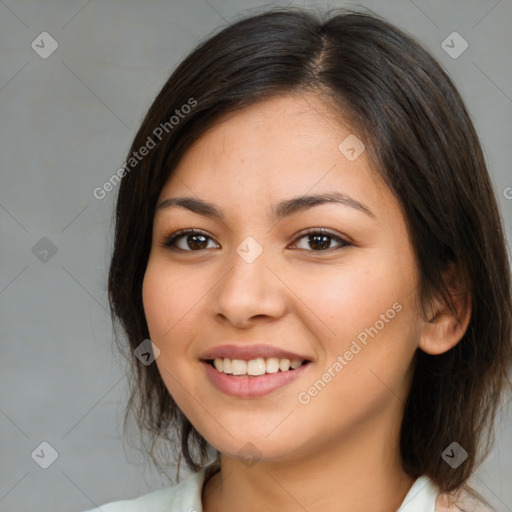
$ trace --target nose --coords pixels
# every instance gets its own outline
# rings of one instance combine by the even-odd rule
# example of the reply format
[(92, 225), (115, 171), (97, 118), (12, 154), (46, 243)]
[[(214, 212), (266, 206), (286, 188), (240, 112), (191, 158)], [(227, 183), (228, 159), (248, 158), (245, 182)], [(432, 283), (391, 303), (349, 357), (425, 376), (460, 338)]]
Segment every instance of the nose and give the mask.
[(212, 303), (213, 313), (217, 321), (230, 324), (239, 328), (248, 328), (258, 322), (275, 320), (283, 316), (286, 310), (286, 287), (279, 278), (277, 273), (273, 268), (269, 251), (264, 250), (253, 262), (248, 262), (235, 250), (227, 263), (229, 269), (212, 294)]

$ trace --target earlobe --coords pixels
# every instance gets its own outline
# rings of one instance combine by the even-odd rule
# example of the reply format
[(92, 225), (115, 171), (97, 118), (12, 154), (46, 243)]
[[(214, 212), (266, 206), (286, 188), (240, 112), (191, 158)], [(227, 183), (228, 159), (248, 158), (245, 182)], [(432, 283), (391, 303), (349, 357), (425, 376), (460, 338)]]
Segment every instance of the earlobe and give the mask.
[(452, 266), (446, 275), (448, 287), (453, 309), (440, 297), (427, 312), (427, 317), (423, 322), (423, 328), (419, 343), (419, 348), (425, 352), (432, 355), (438, 355), (448, 351), (456, 345), (463, 337), (468, 327), (471, 316), (471, 297), (469, 291), (460, 291), (460, 287), (449, 286), (455, 284), (454, 274), (455, 270)]

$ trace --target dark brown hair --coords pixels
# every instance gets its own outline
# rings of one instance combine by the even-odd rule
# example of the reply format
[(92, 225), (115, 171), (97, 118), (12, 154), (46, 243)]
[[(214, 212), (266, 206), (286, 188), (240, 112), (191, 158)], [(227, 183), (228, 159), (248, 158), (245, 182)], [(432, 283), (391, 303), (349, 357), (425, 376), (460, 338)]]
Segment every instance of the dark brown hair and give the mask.
[[(444, 493), (460, 489), (493, 445), (493, 427), (512, 360), (510, 271), (499, 212), (477, 134), (462, 100), (451, 80), (431, 55), (405, 33), (371, 13), (338, 10), (322, 13), (295, 8), (272, 10), (234, 22), (200, 44), (178, 66), (152, 104), (132, 144), (130, 156), (151, 139), (157, 144), (144, 158), (136, 161), (121, 181), (116, 209), (115, 241), (109, 274), (108, 291), (113, 320), (118, 320), (127, 337), (132, 368), (131, 393), (124, 421), (133, 408), (139, 427), (151, 435), (150, 456), (158, 439), (171, 443), (177, 433), (181, 444), (179, 456), (195, 471), (204, 463), (208, 444), (184, 416), (168, 392), (155, 364), (143, 366), (132, 352), (149, 335), (142, 302), (142, 283), (150, 251), (154, 210), (160, 191), (186, 150), (224, 115), (277, 95), (316, 91), (331, 109), (349, 120), (365, 143), (367, 153), (401, 205), (407, 223), (419, 271), (419, 288), (423, 305), (440, 296), (454, 310), (442, 272), (450, 265), (455, 266), (458, 285), (469, 293), (472, 311), (468, 328), (460, 342), (448, 352), (433, 356), (418, 350), (415, 356), (415, 371), (402, 422), (400, 447), (404, 470), (413, 477), (427, 474)], [(440, 456), (454, 440), (468, 452), (468, 459), (454, 470)], [(179, 110), (186, 113), (155, 137), (155, 130)], [(192, 100), (196, 103), (193, 109), (180, 109)]]

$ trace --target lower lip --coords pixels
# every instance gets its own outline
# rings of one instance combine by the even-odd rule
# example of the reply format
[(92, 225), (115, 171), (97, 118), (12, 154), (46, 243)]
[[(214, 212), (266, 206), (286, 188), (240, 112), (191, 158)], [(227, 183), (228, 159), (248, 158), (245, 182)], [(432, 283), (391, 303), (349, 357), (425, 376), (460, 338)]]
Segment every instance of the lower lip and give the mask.
[(219, 371), (206, 361), (201, 361), (205, 368), (208, 377), (211, 383), (219, 390), (229, 395), (242, 398), (257, 397), (266, 395), (278, 389), (295, 380), (306, 372), (311, 363), (307, 363), (293, 370), (283, 372), (281, 371), (274, 373), (257, 376), (232, 376)]

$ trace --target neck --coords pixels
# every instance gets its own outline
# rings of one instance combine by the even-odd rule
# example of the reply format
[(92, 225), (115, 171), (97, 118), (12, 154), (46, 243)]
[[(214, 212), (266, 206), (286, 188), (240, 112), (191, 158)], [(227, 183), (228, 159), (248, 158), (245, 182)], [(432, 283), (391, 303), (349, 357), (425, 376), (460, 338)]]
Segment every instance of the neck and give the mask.
[(414, 480), (403, 471), (398, 454), (399, 427), (388, 421), (388, 429), (374, 424), (357, 425), (349, 435), (343, 434), (343, 442), (323, 439), (323, 443), (326, 448), (322, 450), (317, 447), (299, 456), (277, 461), (263, 458), (250, 468), (242, 460), (221, 455), (221, 470), (207, 481), (203, 490), (203, 511), (210, 512), (260, 511), (281, 512), (304, 510), (311, 512), (366, 512), (370, 510), (377, 512), (394, 512), (400, 507)]

